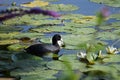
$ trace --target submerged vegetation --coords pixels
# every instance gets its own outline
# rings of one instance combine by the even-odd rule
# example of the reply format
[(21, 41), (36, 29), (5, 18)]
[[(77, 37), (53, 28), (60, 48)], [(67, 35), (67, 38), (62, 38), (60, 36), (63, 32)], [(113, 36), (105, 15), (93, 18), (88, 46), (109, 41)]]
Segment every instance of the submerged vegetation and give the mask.
[[(89, 15), (79, 14), (69, 13), (78, 9), (78, 7), (77, 6), (69, 4), (65, 5), (66, 4), (55, 4), (51, 2), (54, 1), (58, 1), (56, 0), (34, 0), (34, 1), (21, 4), (20, 4), (19, 8), (17, 5), (12, 6), (14, 5), (8, 7), (7, 10), (0, 11), (0, 47), (0, 77), (13, 77), (18, 79), (27, 80), (34, 80), (32, 79), (39, 80), (109, 80), (116, 80), (120, 79), (119, 74), (120, 76), (120, 68), (119, 70), (120, 64), (120, 54), (119, 56), (120, 50), (120, 18), (120, 14), (119, 13), (115, 14), (110, 14), (110, 10), (106, 7), (104, 7), (95, 14), (97, 15)], [(33, 44), (40, 42), (50, 43), (51, 38), (53, 34), (54, 34), (57, 33), (61, 34), (66, 45), (66, 47), (60, 51), (59, 56), (60, 54), (59, 60), (52, 60), (51, 55), (46, 56), (43, 58), (37, 57), (26, 53), (24, 50), (26, 48)], [(119, 1), (115, 0), (111, 1), (111, 0), (102, 1), (102, 0), (99, 1), (95, 0), (89, 0), (91, 1), (115, 7), (119, 7)], [(117, 21), (113, 22), (107, 23), (107, 21), (112, 20), (110, 19), (114, 19)], [(66, 49), (68, 52), (65, 52)], [(69, 51), (74, 51), (72, 52), (68, 53), (70, 52)]]

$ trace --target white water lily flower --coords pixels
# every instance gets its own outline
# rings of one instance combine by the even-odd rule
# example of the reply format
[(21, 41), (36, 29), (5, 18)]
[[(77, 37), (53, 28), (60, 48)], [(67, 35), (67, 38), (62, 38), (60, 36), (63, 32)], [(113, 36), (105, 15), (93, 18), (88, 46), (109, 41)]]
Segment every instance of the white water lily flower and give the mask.
[(106, 49), (107, 53), (110, 54), (115, 54), (119, 53), (118, 49), (112, 46), (108, 46)]
[(80, 58), (86, 58), (86, 53), (84, 52), (79, 52), (78, 54), (77, 52), (77, 57)]

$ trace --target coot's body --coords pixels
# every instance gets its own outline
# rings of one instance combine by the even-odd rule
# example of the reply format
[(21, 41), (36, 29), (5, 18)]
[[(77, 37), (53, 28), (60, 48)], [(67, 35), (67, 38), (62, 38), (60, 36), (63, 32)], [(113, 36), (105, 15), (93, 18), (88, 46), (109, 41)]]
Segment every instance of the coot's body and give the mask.
[(25, 49), (27, 53), (31, 53), (30, 54), (42, 57), (45, 55), (47, 55), (49, 53), (53, 53), (57, 55), (58, 55), (59, 50), (60, 52), (60, 47), (63, 46), (64, 46), (64, 44), (62, 40), (60, 35), (59, 34), (55, 34), (52, 39), (52, 44), (41, 43), (32, 45), (30, 46), (26, 49)]

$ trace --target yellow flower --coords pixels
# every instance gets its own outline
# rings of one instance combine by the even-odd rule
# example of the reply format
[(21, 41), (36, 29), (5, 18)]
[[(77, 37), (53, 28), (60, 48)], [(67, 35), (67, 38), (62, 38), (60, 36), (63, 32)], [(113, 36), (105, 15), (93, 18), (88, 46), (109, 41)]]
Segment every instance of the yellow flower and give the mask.
[(112, 46), (108, 46), (106, 49), (107, 53), (110, 54), (117, 54), (119, 52), (118, 49)]

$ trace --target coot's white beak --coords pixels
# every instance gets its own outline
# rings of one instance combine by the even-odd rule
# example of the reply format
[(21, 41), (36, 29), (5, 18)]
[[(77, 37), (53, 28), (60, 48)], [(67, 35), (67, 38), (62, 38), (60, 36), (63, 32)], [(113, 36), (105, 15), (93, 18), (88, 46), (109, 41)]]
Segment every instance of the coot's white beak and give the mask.
[(63, 39), (59, 40), (57, 42), (60, 47), (65, 47), (65, 42), (64, 44)]

